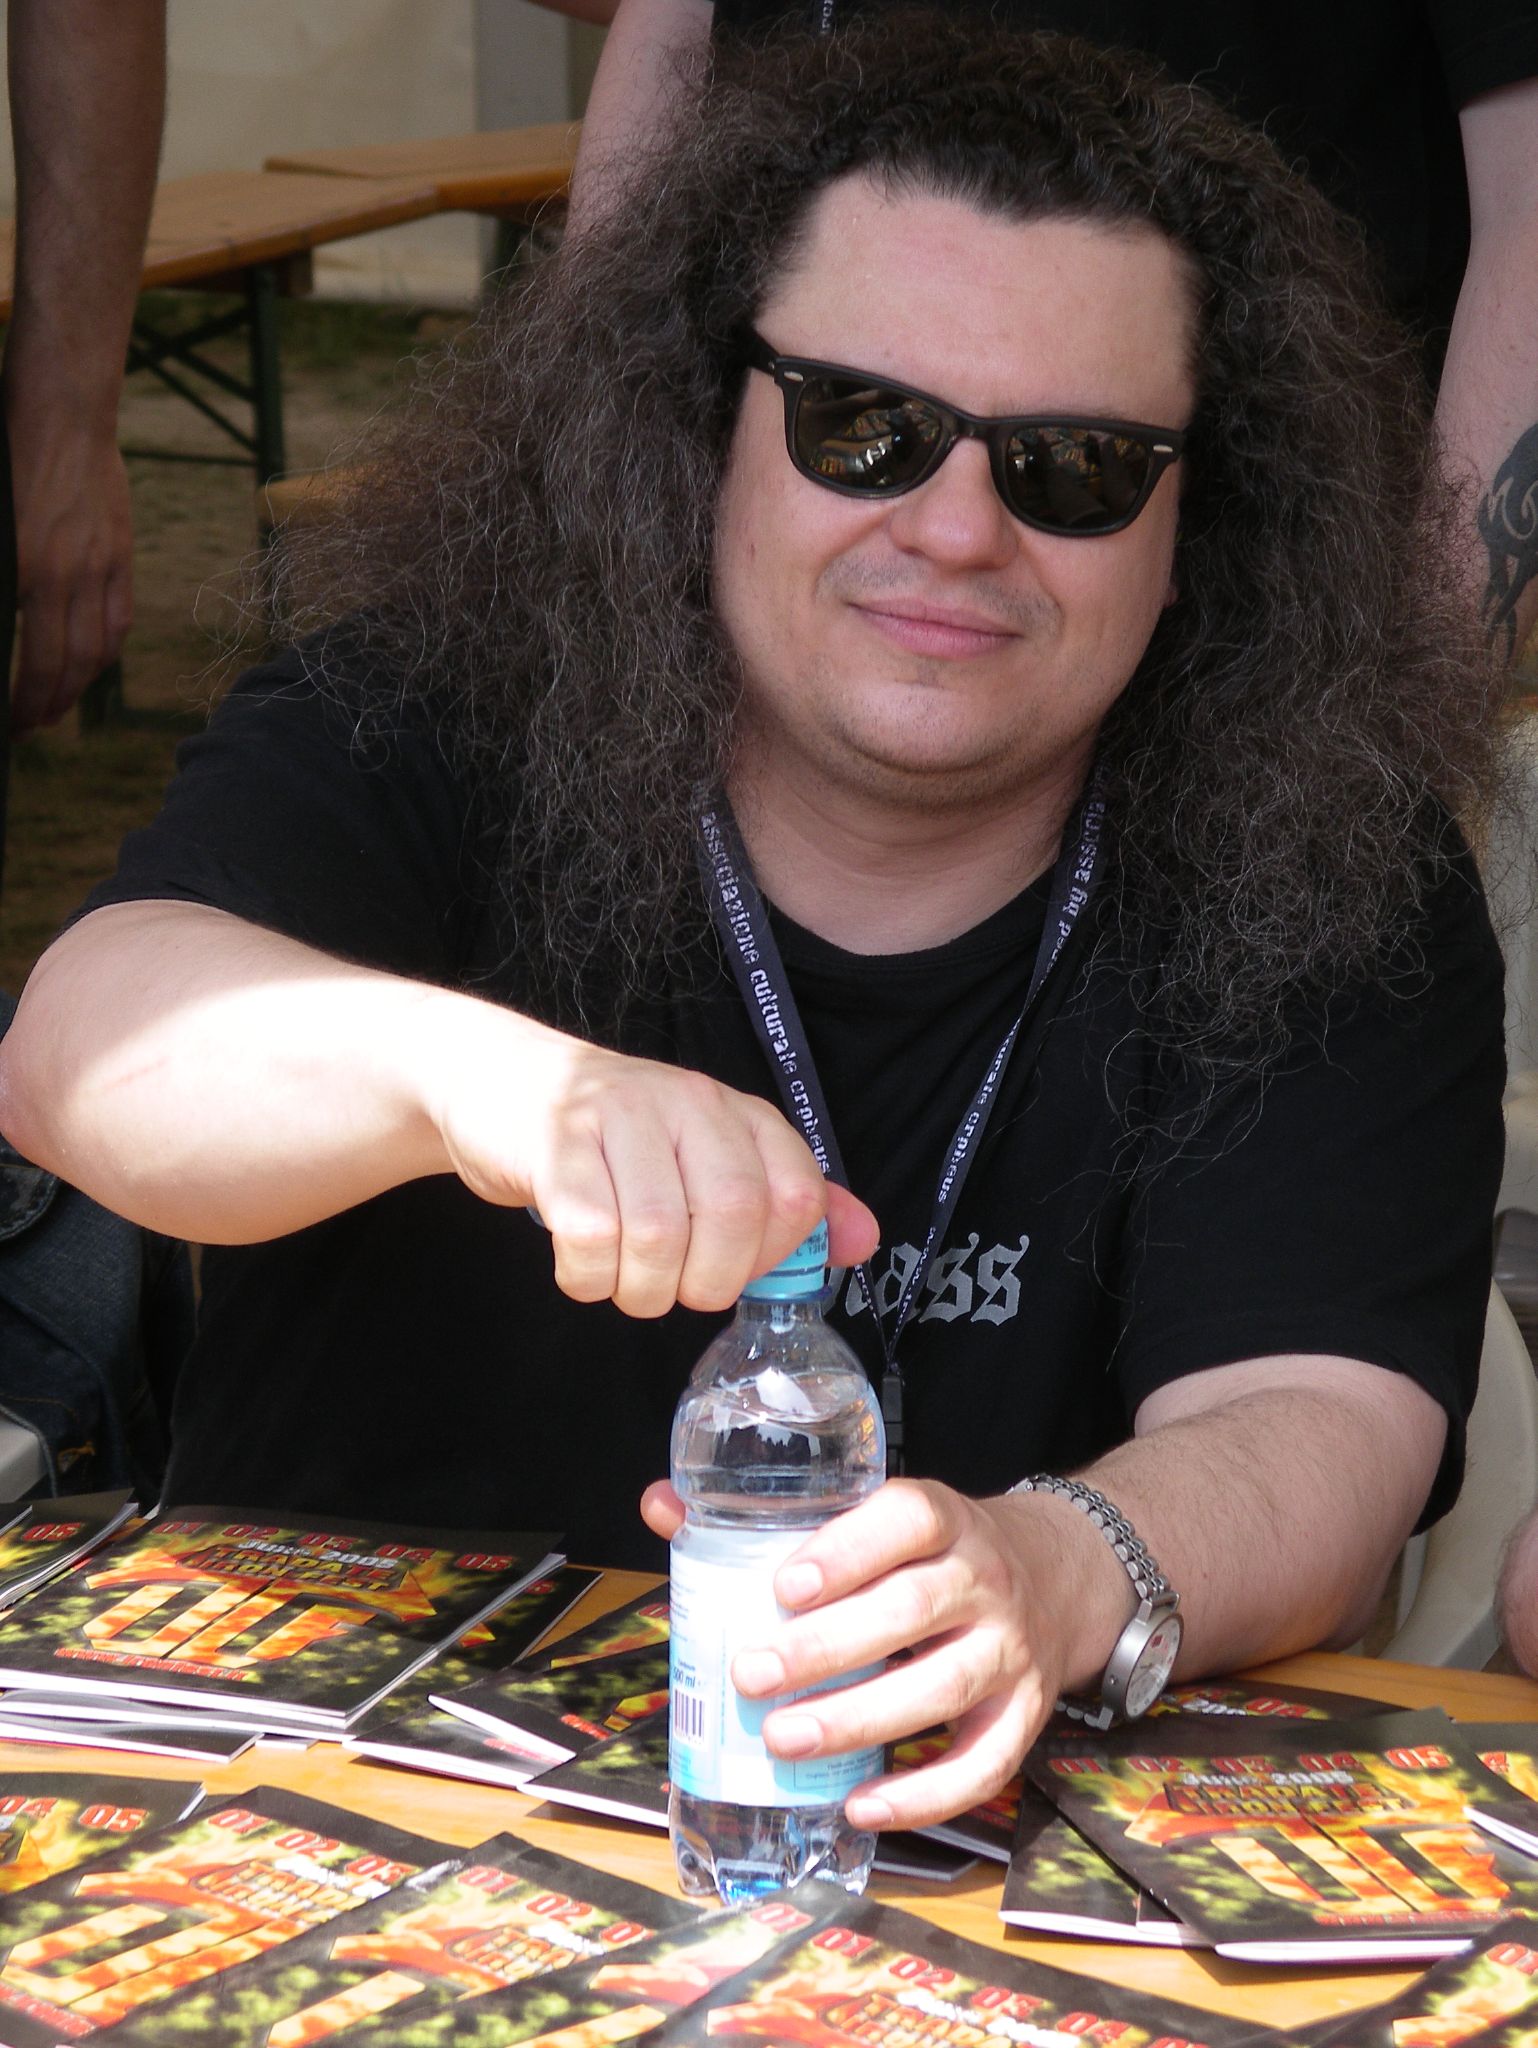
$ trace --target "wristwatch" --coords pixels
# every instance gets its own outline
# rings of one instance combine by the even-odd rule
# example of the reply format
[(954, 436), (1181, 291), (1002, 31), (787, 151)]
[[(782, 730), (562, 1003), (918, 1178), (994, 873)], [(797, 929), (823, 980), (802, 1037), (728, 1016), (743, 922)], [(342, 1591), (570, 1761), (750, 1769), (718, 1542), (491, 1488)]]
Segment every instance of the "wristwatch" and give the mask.
[(1071, 1696), (1058, 1701), (1059, 1707), (1095, 1730), (1104, 1730), (1118, 1720), (1136, 1720), (1148, 1711), (1167, 1683), (1179, 1651), (1183, 1626), (1178, 1613), (1179, 1599), (1126, 1517), (1101, 1493), (1081, 1481), (1041, 1474), (1020, 1480), (1010, 1492), (1050, 1492), (1073, 1503), (1104, 1536), (1127, 1572), (1140, 1603), (1112, 1649), (1100, 1684), (1099, 1701)]

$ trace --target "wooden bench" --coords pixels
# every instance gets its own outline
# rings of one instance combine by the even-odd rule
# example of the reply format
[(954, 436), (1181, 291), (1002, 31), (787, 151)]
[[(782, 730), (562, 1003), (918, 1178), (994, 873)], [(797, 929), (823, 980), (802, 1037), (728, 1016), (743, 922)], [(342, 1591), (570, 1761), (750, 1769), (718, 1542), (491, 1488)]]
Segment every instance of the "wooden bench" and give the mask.
[[(245, 452), (237, 456), (180, 458), (250, 463), (262, 483), (285, 468), (276, 300), (308, 290), (310, 253), (319, 246), (429, 215), (440, 209), (437, 188), (427, 180), (402, 178), (347, 182), (325, 174), (298, 175), (253, 170), (205, 173), (164, 182), (157, 192), (146, 247), (140, 287), (233, 293), (241, 303), (188, 326), (161, 326), (141, 314), (134, 323), (127, 368), (152, 374), (201, 412)], [(249, 375), (243, 379), (206, 356), (211, 341), (243, 332), (249, 348)], [(13, 303), (14, 222), (0, 222), (0, 318), (9, 318)], [(250, 430), (232, 418), (219, 401), (231, 399), (250, 407)], [(131, 450), (161, 456), (164, 450)]]
[(299, 174), (323, 174), (352, 179), (424, 179), (434, 184), (442, 211), (464, 211), (488, 216), (497, 222), (497, 244), (492, 266), (499, 273), (517, 258), (531, 228), (567, 195), (580, 132), (580, 122), (560, 122), (498, 131), (483, 131), (330, 150), (287, 152), (267, 159), (268, 170)]
[[(320, 176), (372, 186), (401, 181), (430, 185), (436, 194), (436, 210), (470, 212), (490, 216), (505, 227), (526, 228), (566, 197), (580, 133), (580, 122), (571, 121), (497, 131), (475, 131), (448, 136), (276, 154), (264, 160), (267, 173), (312, 180)], [(280, 526), (315, 524), (330, 514), (339, 485), (354, 473), (334, 470), (277, 477), (259, 486), (256, 496), (257, 525), (264, 541)], [(499, 249), (498, 268), (513, 254), (509, 241)]]
[(434, 185), (440, 210), (482, 213), (505, 219), (528, 220), (567, 194), (581, 123), (561, 122), (500, 131), (481, 131), (443, 137), (364, 145), (345, 149), (289, 152), (267, 158), (265, 169), (286, 174), (320, 174), (349, 179), (423, 181)]
[(322, 525), (333, 513), (342, 493), (365, 473), (357, 466), (342, 465), (331, 468), (276, 477), (258, 486), (254, 500), (259, 535), (265, 543), (279, 530)]

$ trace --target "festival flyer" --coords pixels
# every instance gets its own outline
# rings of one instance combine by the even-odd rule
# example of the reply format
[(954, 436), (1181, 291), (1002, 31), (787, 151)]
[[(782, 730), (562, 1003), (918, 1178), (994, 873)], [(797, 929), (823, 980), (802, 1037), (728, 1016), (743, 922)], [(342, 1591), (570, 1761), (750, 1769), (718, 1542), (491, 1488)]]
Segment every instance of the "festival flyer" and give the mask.
[(430, 1692), (453, 1690), (510, 1667), (529, 1668), (528, 1659), (551, 1630), (604, 1575), (596, 1569), (565, 1564), (526, 1582), (516, 1594), (467, 1628), (427, 1666), (392, 1691), (388, 1698), (354, 1724), (353, 1735), (393, 1720), (396, 1716), (428, 1705)]
[(668, 1590), (664, 1586), (613, 1609), (564, 1637), (547, 1651), (525, 1661), (531, 1671), (554, 1668), (667, 1642), (669, 1638), (670, 1611)]
[(523, 1790), (529, 1779), (547, 1768), (548, 1760), (519, 1749), (514, 1742), (435, 1708), (428, 1703), (379, 1723), (373, 1716), (360, 1734), (345, 1736), (343, 1746), (351, 1754), (385, 1764), (517, 1790)]
[(209, 1715), (163, 1719), (151, 1714), (142, 1719), (5, 1712), (0, 1708), (0, 1739), (8, 1743), (77, 1748), (89, 1748), (148, 1755), (166, 1755), (213, 1763), (232, 1761), (255, 1742), (256, 1730), (227, 1727)]
[[(623, 1948), (621, 1953), (466, 1999), (365, 2019), (332, 2038), (332, 2048), (509, 2048), (518, 2043), (539, 2044), (539, 2048), (602, 2048), (637, 2037), (686, 2005), (731, 1991), (739, 1973), (825, 1921), (845, 1898), (832, 1886), (814, 1882), (749, 1906), (712, 1912)], [(297, 2048), (297, 2044), (271, 2042), (268, 2048)]]
[(376, 1707), (354, 1720), (343, 1739), (347, 1751), (415, 1769), (516, 1787), (544, 1763), (504, 1738), (432, 1706), (431, 1693), (458, 1691), (523, 1659), (602, 1575), (593, 1569), (566, 1565), (539, 1578), (395, 1689)]
[(20, 1614), (0, 1623), (0, 1687), (186, 1703), (259, 1715), (273, 1727), (335, 1733), (531, 1578), (555, 1565), (546, 1536), (423, 1531), (310, 1518), (277, 1520), (236, 1509), (179, 1508), (107, 1546), (83, 1568), (33, 1596)]
[[(1204, 1946), (1204, 1939), (1133, 1882), (1063, 1818), (1042, 1794), (1032, 1788), (1021, 1801), (999, 1916), (1007, 1922), (1044, 1931), (1159, 1946)], [(1140, 1726), (1181, 1714), (1291, 1721), (1394, 1712), (1386, 1703), (1298, 1687), (1266, 1688), (1240, 1680), (1219, 1679), (1167, 1688)], [(1048, 1726), (1052, 1736), (1070, 1735), (1079, 1724), (1060, 1712)]]
[(1082, 1834), (1223, 1954), (1273, 1963), (1411, 1959), (1451, 1953), (1513, 1911), (1538, 1909), (1538, 1864), (1472, 1825), (1467, 1809), (1522, 1818), (1529, 1805), (1485, 1769), (1446, 1716), (1429, 1710), (1351, 1722), (1235, 1721), (1182, 1716), (1097, 1737), (1087, 1731), (1049, 1735), (1027, 1756), (1026, 1772)]
[(669, 1792), (668, 1777), (669, 1752), (667, 1713), (660, 1712), (584, 1750), (581, 1754), (527, 1779), (522, 1788), (527, 1795), (652, 1827), (666, 1827)]
[(1401, 1994), (1338, 2022), (1318, 2036), (1319, 2048), (1463, 2048), (1463, 2044), (1486, 2044), (1488, 2029), (1514, 2022), (1538, 2035), (1538, 1920), (1518, 1915), (1504, 1920), (1467, 1951), (1433, 1965)]
[(485, 1676), (457, 1692), (434, 1686), (432, 1704), (553, 1765), (658, 1712), (667, 1705), (669, 1678), (668, 1646), (663, 1641), (531, 1672), (520, 1666)]
[(705, 2005), (668, 2022), (652, 2039), (656, 2048), (717, 2048), (734, 2041), (776, 2044), (776, 2048), (990, 2048), (990, 2044), (1116, 2042), (1116, 2048), (1238, 2048), (1255, 2037), (1254, 2023), (1180, 2005), (982, 1947), (868, 1899), (843, 1898), (832, 1917), (713, 1994)]
[(695, 1924), (700, 1913), (680, 1899), (613, 1877), (502, 1835), (429, 1868), (384, 1895), (118, 2024), (112, 2035), (113, 2048), (245, 2048), (258, 2041), (270, 2048), (308, 2048), (357, 2023), (389, 2014), (397, 2024), (447, 2001), (462, 2002), (541, 1974), (600, 1960), (667, 1927)]
[(227, 1802), (212, 1803), (139, 1844), (133, 1842), (0, 1900), (0, 2041), (7, 2048), (53, 2048), (104, 2029), (196, 1982), (245, 1961), (390, 1889), (445, 1854), (444, 1846), (291, 1793), (256, 1787)]
[(1538, 2024), (1530, 2016), (1519, 2019), (1501, 2022), (1471, 2038), (1470, 2048), (1538, 2048)]
[(1164, 1947), (1207, 1945), (1195, 1933), (1122, 1872), (1060, 1814), (1052, 1802), (1032, 1786), (1022, 1793), (1014, 1852), (1004, 1884), (999, 1913), (1005, 1922), (1046, 1932)]
[[(1362, 1696), (1297, 1686), (1267, 1687), (1234, 1678), (1216, 1678), (1168, 1686), (1148, 1710), (1145, 1722), (1177, 1713), (1287, 1720), (1326, 1720), (1355, 1719), (1405, 1711), (1386, 1702)], [(1071, 1717), (1060, 1715), (1053, 1722), (1054, 1729), (1067, 1724)]]
[[(652, 1827), (666, 1827), (669, 1794), (667, 1714), (662, 1712), (603, 1740), (557, 1766), (527, 1778), (519, 1788), (531, 1796)], [(883, 1874), (948, 1883), (972, 1869), (978, 1858), (964, 1849), (912, 1831), (893, 1830), (878, 1835), (875, 1868)]]
[(1508, 1723), (1460, 1723), (1460, 1732), (1486, 1766), (1528, 1799), (1538, 1801), (1538, 1722), (1512, 1722)]
[(16, 1515), (0, 1507), (0, 1517), (10, 1516), (0, 1527), (0, 1607), (9, 1607), (72, 1565), (122, 1528), (137, 1510), (127, 1491), (115, 1491), (59, 1497), (25, 1503)]
[(201, 1785), (81, 1772), (10, 1771), (0, 1773), (0, 1895), (16, 1892), (106, 1854), (190, 1814), (203, 1798)]
[[(1298, 1687), (1265, 1688), (1239, 1680), (1222, 1679), (1168, 1688), (1149, 1711), (1148, 1719), (1178, 1712), (1215, 1715), (1247, 1715), (1288, 1719), (1339, 1718), (1394, 1710), (1385, 1703), (1349, 1695)], [(1022, 1782), (1017, 1776), (989, 1800), (971, 1810), (921, 1830), (925, 1836), (1007, 1864), (1011, 1861), (1020, 1822)], [(893, 1768), (914, 1768), (942, 1753), (952, 1739), (945, 1729), (934, 1729), (894, 1747)], [(1072, 1717), (1060, 1712), (1049, 1725), (1054, 1733), (1073, 1728)], [(1157, 1923), (1175, 1924), (1152, 1901)], [(1119, 1881), (1110, 1872), (1104, 1880), (1112, 1888)], [(1145, 1938), (1122, 1930), (1117, 1938)]]
[[(1538, 1727), (1530, 1723), (1464, 1724), (1460, 1731), (1478, 1754), (1482, 1763), (1530, 1802), (1538, 1802)], [(1520, 1816), (1490, 1812), (1481, 1806), (1470, 1809), (1470, 1815), (1478, 1824), (1530, 1855), (1538, 1856), (1538, 1803), (1533, 1803)]]

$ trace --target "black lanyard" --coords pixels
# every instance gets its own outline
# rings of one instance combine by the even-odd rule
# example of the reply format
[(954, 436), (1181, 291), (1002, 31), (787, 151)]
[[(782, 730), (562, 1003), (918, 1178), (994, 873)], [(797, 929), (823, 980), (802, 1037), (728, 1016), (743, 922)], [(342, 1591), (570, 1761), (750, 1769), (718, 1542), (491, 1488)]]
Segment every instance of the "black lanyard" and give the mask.
[[(881, 1389), (889, 1476), (903, 1472), (903, 1384), (897, 1342), (911, 1316), (980, 1144), (1013, 1050), (1094, 889), (1099, 874), (1105, 805), (1098, 777), (1093, 775), (1068, 831), (1053, 873), (1044, 925), (1022, 1009), (997, 1048), (946, 1151), (925, 1243), (902, 1291), (889, 1329), (879, 1311), (868, 1261), (857, 1269), (862, 1295), (875, 1323), (884, 1359)], [(768, 1056), (787, 1115), (802, 1134), (826, 1178), (848, 1186), (823, 1093), (765, 905), (755, 884), (732, 812), (724, 799), (699, 818), (700, 858), (710, 895), (711, 913), (758, 1036)]]

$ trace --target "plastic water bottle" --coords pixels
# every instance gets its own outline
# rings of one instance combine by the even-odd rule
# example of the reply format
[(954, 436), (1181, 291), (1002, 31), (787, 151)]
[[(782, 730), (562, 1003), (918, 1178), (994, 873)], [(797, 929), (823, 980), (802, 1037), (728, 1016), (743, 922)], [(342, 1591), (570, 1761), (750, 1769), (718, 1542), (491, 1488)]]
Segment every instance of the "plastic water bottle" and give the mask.
[(671, 1551), (670, 1830), (681, 1887), (690, 1895), (716, 1891), (728, 1904), (814, 1876), (862, 1892), (874, 1858), (875, 1835), (852, 1827), (842, 1811), (845, 1795), (883, 1769), (881, 1748), (787, 1763), (769, 1755), (760, 1732), (765, 1714), (797, 1693), (754, 1703), (735, 1692), (729, 1668), (738, 1649), (764, 1644), (787, 1616), (773, 1595), (773, 1573), (813, 1529), (867, 1497), (885, 1478), (885, 1443), (881, 1412), (864, 1370), (846, 1342), (826, 1324), (827, 1232), (824, 1223), (784, 1263), (745, 1289), (733, 1322), (704, 1352), (676, 1411), (671, 1440), (671, 1478), (687, 1514)]

